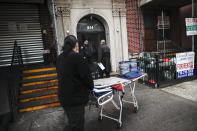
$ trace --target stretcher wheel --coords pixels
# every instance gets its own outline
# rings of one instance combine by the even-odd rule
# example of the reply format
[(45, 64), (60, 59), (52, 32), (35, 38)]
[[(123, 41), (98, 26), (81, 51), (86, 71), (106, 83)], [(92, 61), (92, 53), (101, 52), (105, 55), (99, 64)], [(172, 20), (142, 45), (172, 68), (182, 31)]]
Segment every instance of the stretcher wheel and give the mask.
[(117, 123), (117, 129), (121, 129), (123, 126), (123, 124), (121, 123)]
[(158, 84), (156, 82), (154, 85), (154, 88), (158, 88)]
[(138, 107), (134, 107), (133, 110), (134, 113), (137, 113), (138, 111)]
[(100, 115), (98, 118), (98, 121), (102, 121), (102, 117)]

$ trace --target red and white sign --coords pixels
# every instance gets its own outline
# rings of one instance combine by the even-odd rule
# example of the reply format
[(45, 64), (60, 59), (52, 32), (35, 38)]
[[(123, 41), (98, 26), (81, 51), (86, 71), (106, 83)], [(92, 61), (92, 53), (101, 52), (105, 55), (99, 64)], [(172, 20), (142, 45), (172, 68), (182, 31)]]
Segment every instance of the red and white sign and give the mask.
[(183, 53), (177, 53), (176, 56), (176, 64), (177, 76), (178, 80), (180, 78), (184, 78), (189, 76), (193, 76), (194, 74), (194, 59), (195, 53), (193, 52), (187, 52)]
[(185, 18), (186, 24), (186, 32), (187, 36), (197, 35), (197, 18)]
[(170, 29), (170, 20), (169, 16), (164, 16), (162, 21), (162, 17), (160, 16), (158, 16), (157, 30), (158, 29)]
[(186, 24), (186, 26), (190, 26), (197, 25), (197, 18), (185, 18)]

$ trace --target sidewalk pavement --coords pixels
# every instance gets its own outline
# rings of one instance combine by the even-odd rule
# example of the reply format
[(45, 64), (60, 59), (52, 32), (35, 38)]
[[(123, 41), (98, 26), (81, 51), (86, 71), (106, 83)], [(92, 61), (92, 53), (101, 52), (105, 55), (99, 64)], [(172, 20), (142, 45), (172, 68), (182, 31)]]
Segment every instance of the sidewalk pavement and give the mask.
[[(139, 110), (137, 114), (133, 113), (131, 105), (127, 103), (123, 104), (123, 128), (119, 131), (197, 131), (197, 102), (193, 101), (174, 95), (165, 92), (159, 89), (153, 89), (149, 87), (139, 84), (137, 84), (136, 92), (136, 96), (139, 104)], [(40, 110), (32, 112), (29, 112), (21, 114), (17, 122), (10, 125), (10, 131), (62, 131), (67, 122), (67, 119), (61, 107), (55, 107), (57, 108), (52, 108)], [(116, 122), (105, 118), (100, 122), (98, 120), (98, 108), (93, 107), (89, 110), (87, 106), (86, 110), (85, 123), (85, 131), (114, 131), (118, 130), (116, 127)], [(110, 103), (105, 109), (108, 114), (117, 115), (118, 113)], [(130, 98), (128, 92), (124, 97), (127, 99)]]
[(175, 85), (162, 89), (162, 90), (175, 95), (182, 97), (186, 99), (191, 100), (197, 102), (197, 80), (192, 80), (194, 81), (190, 81), (182, 83)]

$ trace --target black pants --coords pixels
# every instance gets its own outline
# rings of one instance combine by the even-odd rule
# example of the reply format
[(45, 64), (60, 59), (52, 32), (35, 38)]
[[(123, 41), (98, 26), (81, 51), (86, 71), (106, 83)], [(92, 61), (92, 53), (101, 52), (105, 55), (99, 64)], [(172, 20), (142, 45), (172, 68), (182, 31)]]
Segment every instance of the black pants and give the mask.
[(99, 70), (100, 79), (101, 77), (102, 79), (105, 72), (106, 78), (108, 78), (110, 77), (110, 72), (108, 72), (104, 70), (105, 71)]
[(84, 131), (84, 119), (85, 109), (85, 105), (79, 105), (81, 106), (69, 107), (64, 107), (64, 109), (67, 115), (68, 119), (68, 123), (69, 125), (63, 130), (66, 131)]

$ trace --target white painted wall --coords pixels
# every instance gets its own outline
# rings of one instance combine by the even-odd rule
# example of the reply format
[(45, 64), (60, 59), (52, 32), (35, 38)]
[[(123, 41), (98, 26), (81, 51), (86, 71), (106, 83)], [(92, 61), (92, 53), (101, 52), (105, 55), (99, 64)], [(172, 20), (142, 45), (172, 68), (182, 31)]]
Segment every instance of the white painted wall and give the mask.
[(105, 27), (106, 33), (107, 44), (108, 44), (111, 50), (111, 55), (112, 71), (117, 71), (119, 68), (118, 64), (119, 62), (124, 60), (128, 60), (128, 47), (127, 34), (126, 19), (126, 15), (120, 16), (115, 16), (112, 11), (113, 7), (113, 5), (112, 0), (55, 0), (56, 5), (58, 10), (58, 7), (64, 7), (63, 16), (64, 25), (62, 28), (62, 21), (60, 15), (58, 15), (57, 20), (57, 24), (59, 32), (58, 34), (59, 36), (59, 45), (63, 45), (64, 36), (63, 33), (63, 27), (65, 31), (65, 36), (68, 35), (66, 32), (68, 29), (69, 33), (70, 34), (74, 34), (76, 37), (77, 33), (77, 25), (80, 19), (89, 14), (94, 14), (99, 16), (101, 21)]

